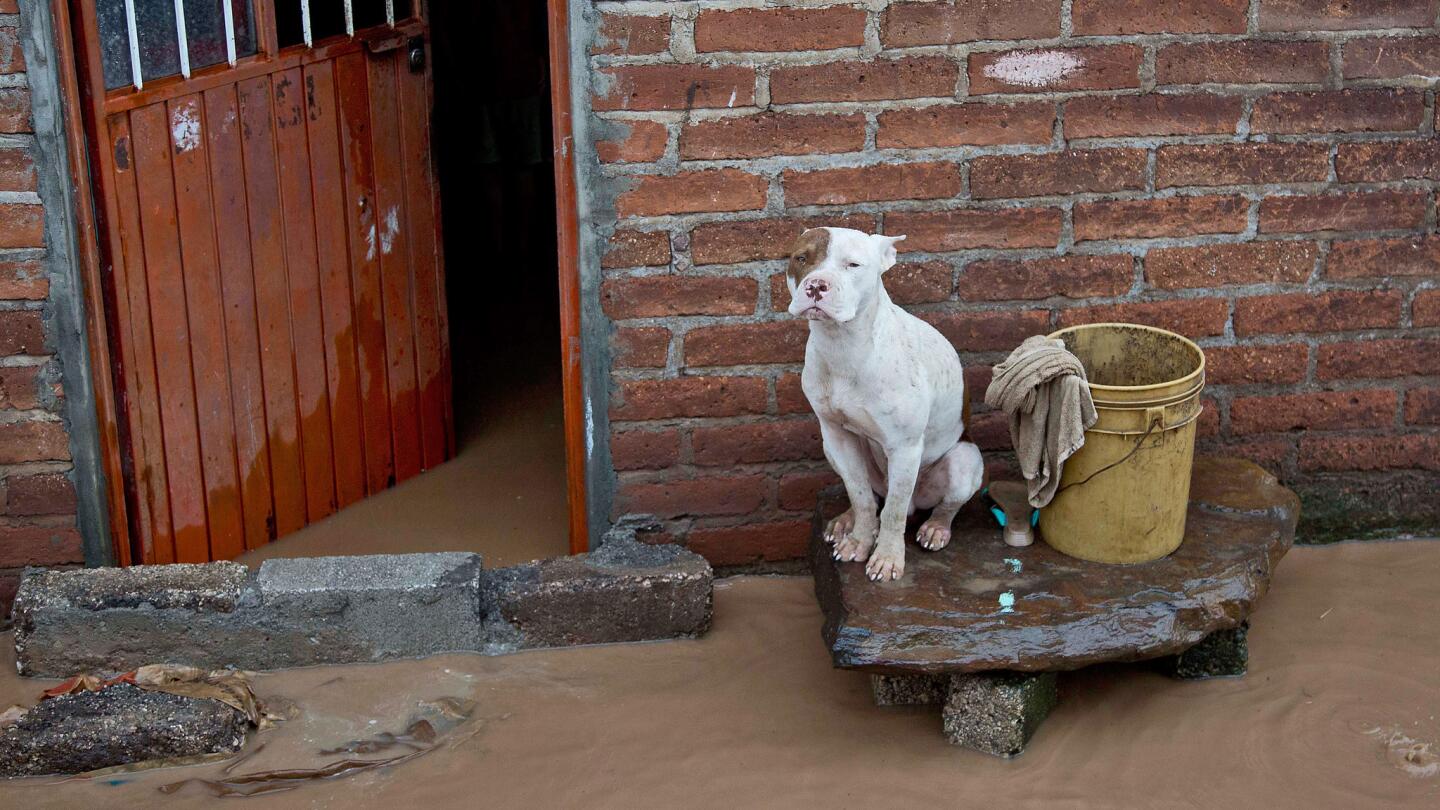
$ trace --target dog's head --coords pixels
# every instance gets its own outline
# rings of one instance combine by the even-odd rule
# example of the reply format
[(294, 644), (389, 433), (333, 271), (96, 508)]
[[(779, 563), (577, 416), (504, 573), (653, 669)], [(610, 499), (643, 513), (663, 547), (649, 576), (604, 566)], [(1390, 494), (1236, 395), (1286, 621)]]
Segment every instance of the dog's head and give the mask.
[(822, 227), (807, 230), (800, 235), (790, 256), (786, 277), (791, 297), (788, 313), (809, 319), (843, 323), (853, 319), (866, 303), (884, 293), (880, 275), (896, 263), (896, 243), (906, 238), (870, 234), (847, 228)]

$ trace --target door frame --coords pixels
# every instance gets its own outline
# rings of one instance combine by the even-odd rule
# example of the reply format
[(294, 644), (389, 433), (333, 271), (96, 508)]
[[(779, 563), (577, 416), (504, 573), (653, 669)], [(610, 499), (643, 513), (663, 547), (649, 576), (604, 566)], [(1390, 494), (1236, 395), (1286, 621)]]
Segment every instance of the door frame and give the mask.
[[(61, 122), (69, 183), (73, 198), (74, 255), (83, 299), (85, 347), (88, 351), (88, 378), (94, 401), (94, 428), (77, 437), (72, 427), (72, 441), (97, 444), (96, 452), (83, 455), (96, 460), (101, 500), (94, 508), (105, 512), (80, 521), (108, 533), (110, 555), (104, 554), (103, 539), (87, 539), (87, 563), (128, 565), (139, 562), (132, 552), (125, 458), (120, 436), (120, 409), (114, 375), (119, 373), (110, 337), (104, 276), (101, 228), (108, 227), (99, 220), (92, 162), (104, 165), (97, 136), (98, 117), (86, 114), (87, 106), (103, 108), (103, 79), (91, 77), (102, 88), (99, 106), (82, 96), (78, 46), (98, 50), (98, 42), (79, 43), (71, 12), (71, 0), (49, 0)], [(567, 0), (546, 0), (549, 20), (548, 32), (555, 183), (567, 501), (569, 510), (569, 549), (576, 554), (589, 548), (586, 467), (587, 431), (582, 363), (578, 201), (574, 153), (574, 123), (571, 108), (570, 16)], [(274, 59), (277, 48), (262, 25), (257, 44)], [(253, 0), (256, 14), (270, 14), (274, 0)], [(76, 467), (85, 460), (76, 454)]]

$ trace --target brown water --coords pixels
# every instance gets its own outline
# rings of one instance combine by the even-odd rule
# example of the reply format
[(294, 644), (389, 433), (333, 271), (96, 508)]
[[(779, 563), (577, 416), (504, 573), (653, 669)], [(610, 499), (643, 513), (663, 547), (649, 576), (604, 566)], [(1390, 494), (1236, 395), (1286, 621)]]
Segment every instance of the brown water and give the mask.
[[(1440, 806), (1440, 778), (1432, 757), (1440, 738), (1440, 620), (1436, 620), (1436, 584), (1440, 582), (1440, 541), (1414, 541), (1296, 549), (1282, 562), (1275, 586), (1252, 620), (1250, 673), (1245, 678), (1182, 684), (1135, 668), (1099, 667), (1061, 678), (1062, 701), (1021, 758), (1006, 762), (946, 745), (935, 709), (880, 709), (871, 705), (866, 675), (833, 670), (818, 635), (820, 619), (807, 578), (741, 578), (717, 586), (715, 628), (703, 640), (531, 653), (507, 657), (447, 656), (420, 662), (298, 670), (259, 677), (259, 692), (294, 699), (305, 714), (253, 739), (267, 747), (234, 772), (323, 764), (313, 752), (381, 731), (400, 731), (419, 699), (449, 696), (478, 700), (476, 718), (450, 735), (451, 744), (395, 768), (304, 787), (291, 793), (237, 800), (244, 807), (382, 808), (891, 807), (1309, 807)], [(0, 786), (0, 807), (198, 807), (214, 801), (193, 785), (162, 798), (156, 786), (199, 775), (215, 776), (223, 764), (118, 777), (122, 782), (34, 780)], [(26, 682), (0, 675), (0, 706), (20, 696), (30, 700), (46, 682)]]

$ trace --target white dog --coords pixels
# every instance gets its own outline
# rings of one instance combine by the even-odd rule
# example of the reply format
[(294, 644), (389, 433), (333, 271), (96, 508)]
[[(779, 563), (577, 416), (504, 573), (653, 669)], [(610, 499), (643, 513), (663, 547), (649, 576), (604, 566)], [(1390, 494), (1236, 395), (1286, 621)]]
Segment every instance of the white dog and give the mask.
[[(917, 509), (934, 509), (916, 536), (921, 546), (934, 552), (949, 544), (954, 515), (981, 487), (984, 470), (979, 448), (961, 438), (968, 413), (961, 363), (954, 348), (935, 328), (893, 304), (880, 278), (896, 262), (895, 243), (905, 238), (869, 234), (845, 228), (814, 228), (802, 233), (790, 257), (786, 280), (791, 294), (790, 313), (811, 321), (801, 385), (820, 422), (825, 456), (844, 482), (851, 508), (828, 525), (826, 535), (837, 561), (867, 561), (866, 572), (871, 580), (900, 579), (905, 565), (904, 533), (907, 517)], [(877, 522), (876, 493), (886, 498)]]

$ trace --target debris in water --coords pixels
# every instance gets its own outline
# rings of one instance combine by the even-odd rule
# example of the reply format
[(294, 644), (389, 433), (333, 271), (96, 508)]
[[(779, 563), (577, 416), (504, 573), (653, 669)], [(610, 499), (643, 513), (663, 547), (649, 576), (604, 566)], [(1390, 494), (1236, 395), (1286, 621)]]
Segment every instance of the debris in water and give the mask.
[(1406, 774), (1418, 778), (1431, 778), (1440, 775), (1440, 752), (1435, 743), (1413, 739), (1398, 728), (1384, 729), (1376, 728), (1366, 732), (1371, 736), (1382, 738), (1385, 745), (1385, 754), (1387, 761)]

